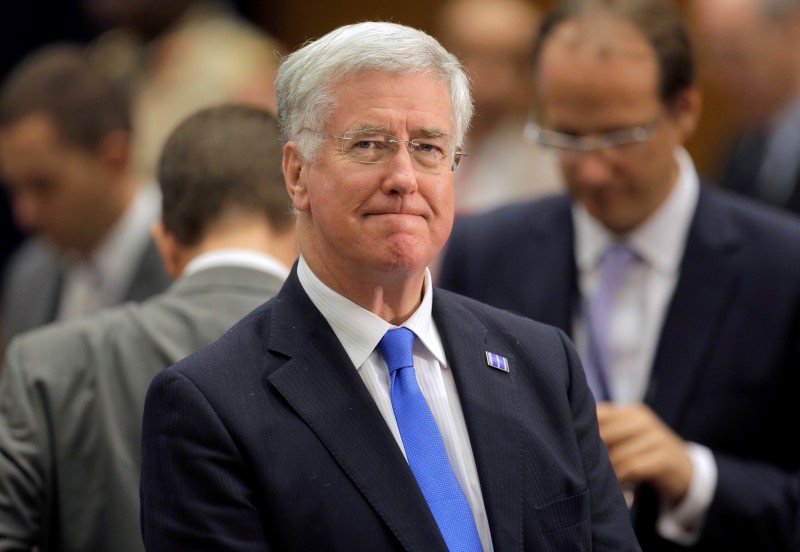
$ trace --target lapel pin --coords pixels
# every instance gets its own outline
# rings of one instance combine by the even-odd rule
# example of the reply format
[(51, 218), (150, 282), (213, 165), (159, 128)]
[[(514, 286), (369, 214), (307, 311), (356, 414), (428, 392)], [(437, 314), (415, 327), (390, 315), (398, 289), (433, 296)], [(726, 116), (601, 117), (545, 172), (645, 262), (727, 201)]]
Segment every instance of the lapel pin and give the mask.
[(488, 351), (485, 352), (487, 364), (489, 366), (505, 372), (509, 372), (509, 366), (508, 359), (504, 357)]

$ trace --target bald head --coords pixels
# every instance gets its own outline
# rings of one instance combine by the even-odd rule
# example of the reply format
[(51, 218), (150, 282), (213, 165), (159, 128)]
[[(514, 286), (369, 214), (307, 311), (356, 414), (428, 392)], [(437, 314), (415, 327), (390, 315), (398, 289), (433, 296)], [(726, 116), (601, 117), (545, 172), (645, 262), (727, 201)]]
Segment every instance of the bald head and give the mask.
[[(661, 101), (668, 102), (695, 84), (695, 64), (687, 29), (680, 15), (670, 0), (565, 0), (547, 16), (541, 27), (539, 36), (534, 49), (534, 68), (539, 70), (543, 49), (556, 37), (563, 45), (587, 55), (607, 57), (633, 57), (643, 60), (643, 50), (649, 49), (655, 57), (658, 76), (658, 93)], [(634, 35), (643, 40), (650, 48), (636, 45), (637, 40), (630, 40)], [(628, 28), (623, 35), (615, 36), (621, 22), (626, 23), (619, 28)]]

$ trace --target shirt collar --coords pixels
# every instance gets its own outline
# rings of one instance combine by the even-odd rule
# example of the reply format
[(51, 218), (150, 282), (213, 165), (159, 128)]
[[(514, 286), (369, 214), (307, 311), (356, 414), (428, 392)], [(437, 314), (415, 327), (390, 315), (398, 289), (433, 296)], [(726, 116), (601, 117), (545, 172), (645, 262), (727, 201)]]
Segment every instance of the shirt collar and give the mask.
[[(700, 186), (696, 170), (691, 158), (684, 148), (680, 147), (675, 150), (675, 157), (678, 164), (678, 176), (675, 186), (666, 199), (647, 219), (623, 239), (640, 255), (643, 260), (658, 271), (672, 273), (679, 270), (686, 239), (697, 204)], [(598, 265), (601, 256), (610, 245), (619, 239), (593, 217), (577, 202), (573, 202), (573, 212), (576, 236), (576, 261), (581, 272), (590, 271)]]
[(121, 293), (135, 274), (136, 268), (150, 239), (150, 228), (160, 214), (161, 193), (154, 184), (146, 184), (138, 189), (130, 205), (87, 260), (76, 260), (68, 252), (62, 256), (67, 272), (73, 271), (82, 265), (99, 274), (105, 290), (113, 294)]
[[(353, 364), (356, 368), (360, 368), (375, 349), (386, 331), (396, 327), (329, 288), (315, 275), (302, 256), (299, 257), (297, 273), (300, 283), (311, 300), (331, 326)], [(442, 343), (432, 319), (432, 287), (430, 271), (426, 269), (423, 298), (420, 305), (402, 325), (414, 332), (420, 342), (442, 365), (447, 366)]]
[(222, 249), (201, 254), (190, 261), (186, 266), (181, 277), (183, 278), (200, 271), (221, 266), (236, 266), (250, 268), (262, 271), (285, 280), (289, 274), (287, 267), (275, 258), (264, 253), (253, 250), (241, 249)]

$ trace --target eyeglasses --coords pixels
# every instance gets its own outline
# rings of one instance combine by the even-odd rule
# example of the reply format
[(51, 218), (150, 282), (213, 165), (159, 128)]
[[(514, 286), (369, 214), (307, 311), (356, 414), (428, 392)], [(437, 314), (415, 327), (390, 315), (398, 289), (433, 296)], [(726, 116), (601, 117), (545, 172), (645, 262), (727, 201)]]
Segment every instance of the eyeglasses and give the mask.
[(661, 121), (660, 116), (645, 125), (626, 129), (586, 136), (577, 136), (554, 131), (543, 128), (533, 121), (528, 121), (524, 130), (525, 139), (530, 142), (557, 149), (563, 152), (583, 153), (615, 148), (647, 142), (655, 133)]
[(439, 174), (445, 171), (449, 165), (449, 171), (455, 171), (462, 158), (467, 155), (460, 147), (453, 148), (450, 142), (444, 137), (433, 137), (409, 140), (400, 140), (389, 134), (367, 131), (349, 131), (340, 136), (309, 128), (302, 129), (317, 133), (331, 139), (337, 139), (341, 141), (341, 151), (343, 155), (354, 162), (366, 164), (375, 164), (388, 162), (397, 154), (400, 144), (405, 144), (415, 166), (421, 171), (433, 174)]

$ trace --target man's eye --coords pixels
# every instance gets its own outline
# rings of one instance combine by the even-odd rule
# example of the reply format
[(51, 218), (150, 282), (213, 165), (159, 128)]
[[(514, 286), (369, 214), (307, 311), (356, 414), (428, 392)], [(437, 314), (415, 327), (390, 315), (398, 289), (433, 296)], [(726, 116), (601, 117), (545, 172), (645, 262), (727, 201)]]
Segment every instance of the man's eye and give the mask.
[(425, 154), (436, 156), (444, 156), (444, 150), (442, 146), (434, 143), (416, 142), (416, 150), (421, 152)]
[(352, 146), (354, 150), (363, 150), (380, 149), (385, 148), (386, 140), (378, 138), (373, 138), (357, 138), (353, 140)]

